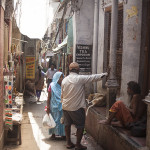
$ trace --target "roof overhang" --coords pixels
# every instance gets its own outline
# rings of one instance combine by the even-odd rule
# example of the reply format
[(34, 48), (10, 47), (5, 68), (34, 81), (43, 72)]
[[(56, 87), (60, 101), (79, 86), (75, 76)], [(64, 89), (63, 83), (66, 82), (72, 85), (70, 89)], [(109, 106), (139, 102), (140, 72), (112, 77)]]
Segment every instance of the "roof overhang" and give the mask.
[(68, 35), (67, 35), (65, 39), (64, 39), (62, 43), (61, 43), (54, 49), (53, 50), (54, 53), (56, 53), (61, 50), (61, 49), (67, 45)]
[(46, 57), (54, 56), (54, 53), (51, 51), (47, 51), (46, 53)]

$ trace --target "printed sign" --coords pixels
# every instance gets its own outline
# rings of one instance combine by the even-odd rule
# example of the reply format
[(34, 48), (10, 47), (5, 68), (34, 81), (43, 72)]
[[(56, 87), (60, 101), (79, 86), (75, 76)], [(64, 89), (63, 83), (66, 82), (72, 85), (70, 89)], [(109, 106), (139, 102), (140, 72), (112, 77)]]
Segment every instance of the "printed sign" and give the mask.
[(10, 128), (12, 128), (12, 109), (8, 108), (6, 108), (5, 111), (5, 126), (6, 126)]
[(76, 61), (79, 65), (80, 67), (80, 72), (91, 72), (91, 68), (92, 54), (92, 45), (76, 45)]
[(35, 77), (35, 57), (26, 57), (26, 79), (34, 79)]
[(5, 84), (5, 93), (4, 97), (5, 107), (5, 126), (11, 129), (12, 129), (12, 97), (13, 85), (13, 81), (11, 78), (7, 79), (6, 83), (7, 82), (6, 86)]

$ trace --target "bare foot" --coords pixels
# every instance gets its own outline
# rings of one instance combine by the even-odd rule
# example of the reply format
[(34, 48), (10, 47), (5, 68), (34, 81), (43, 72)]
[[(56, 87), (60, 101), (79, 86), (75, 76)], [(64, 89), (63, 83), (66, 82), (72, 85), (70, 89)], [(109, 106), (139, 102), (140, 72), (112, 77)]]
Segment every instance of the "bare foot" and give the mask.
[(110, 122), (107, 120), (102, 120), (98, 122), (101, 124), (106, 125), (110, 125)]

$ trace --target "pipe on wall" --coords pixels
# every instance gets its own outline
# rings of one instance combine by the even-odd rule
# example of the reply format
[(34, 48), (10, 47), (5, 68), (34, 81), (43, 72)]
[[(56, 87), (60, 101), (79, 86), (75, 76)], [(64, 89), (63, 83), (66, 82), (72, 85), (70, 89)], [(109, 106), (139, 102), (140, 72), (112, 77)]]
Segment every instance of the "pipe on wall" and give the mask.
[[(98, 32), (99, 18), (99, 0), (95, 0), (94, 3), (94, 25), (93, 40), (93, 46), (92, 61), (92, 74), (96, 74), (97, 72), (97, 64), (98, 50)], [(97, 84), (95, 81), (94, 86), (94, 93), (97, 92)]]

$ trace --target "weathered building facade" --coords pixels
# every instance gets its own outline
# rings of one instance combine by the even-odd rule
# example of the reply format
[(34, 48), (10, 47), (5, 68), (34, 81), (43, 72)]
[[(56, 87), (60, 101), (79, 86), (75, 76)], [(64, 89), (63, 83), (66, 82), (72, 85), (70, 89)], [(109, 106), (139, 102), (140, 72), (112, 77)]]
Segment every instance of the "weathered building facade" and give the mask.
[[(3, 137), (4, 133), (3, 124), (3, 110), (4, 106), (3, 99), (3, 60), (4, 44), (4, 13), (5, 5), (5, 1), (0, 1), (0, 91), (1, 89), (0, 98), (0, 145), (4, 145), (3, 144)], [(1, 147), (3, 146), (0, 146)]]
[[(149, 1), (145, 0), (141, 1), (134, 0), (130, 1), (98, 0), (100, 1), (95, 0), (95, 5), (98, 5), (99, 14), (98, 35), (98, 45), (97, 66), (97, 73), (105, 72), (109, 67), (111, 68), (109, 77), (102, 84), (100, 83), (97, 84), (97, 91), (100, 92), (105, 89), (107, 89), (107, 105), (106, 114), (98, 108), (92, 108), (89, 113), (87, 117), (87, 129), (97, 140), (106, 150), (113, 149), (133, 149), (144, 148), (141, 146), (132, 145), (129, 140), (125, 140), (120, 135), (118, 131), (110, 127), (106, 127), (98, 124), (97, 120), (104, 119), (108, 115), (108, 111), (111, 106), (119, 96), (124, 103), (128, 104), (129, 100), (127, 93), (127, 83), (130, 81), (135, 81), (140, 84), (143, 96), (147, 95), (150, 88), (150, 74), (149, 70), (150, 66), (150, 57), (149, 38), (149, 10), (148, 12), (149, 5)], [(149, 124), (147, 124), (147, 134), (149, 131)], [(111, 142), (112, 137), (117, 142)], [(148, 141), (144, 146), (149, 146)], [(146, 138), (149, 139), (148, 133)], [(105, 136), (109, 134), (112, 136)], [(121, 142), (123, 144), (116, 144)], [(129, 142), (131, 144), (125, 144)]]
[[(105, 149), (110, 149), (113, 143), (113, 149), (133, 149), (142, 148), (149, 145), (149, 144), (139, 147), (135, 144), (132, 145), (129, 141), (121, 137), (122, 141), (119, 141), (120, 137), (120, 133), (112, 128), (103, 127), (102, 125), (99, 125), (97, 120), (103, 119), (108, 115), (109, 109), (116, 100), (116, 98), (120, 98), (125, 104), (129, 104), (129, 98), (127, 94), (127, 83), (130, 81), (135, 81), (139, 83), (141, 87), (143, 98), (147, 95), (150, 88), (150, 61), (149, 34), (150, 36), (149, 28), (150, 24), (148, 19), (150, 15), (149, 10), (150, 4), (149, 0), (137, 1), (139, 0), (71, 0), (64, 0), (61, 4), (60, 8), (64, 10), (65, 6), (69, 3), (72, 11), (73, 41), (73, 47), (72, 51), (73, 57), (73, 61), (77, 61), (79, 63), (81, 70), (81, 74), (101, 73), (107, 71), (109, 67), (111, 68), (109, 77), (102, 81), (96, 83), (92, 85), (87, 85), (86, 92), (88, 94), (92, 92), (100, 92), (104, 91), (107, 92), (107, 104), (106, 108), (91, 108), (87, 117), (87, 121), (86, 128), (100, 144), (102, 144)], [(116, 138), (116, 142), (114, 143), (111, 142), (112, 138)], [(148, 130), (147, 138), (149, 140), (149, 127)], [(105, 136), (110, 133), (112, 136)], [(69, 45), (68, 40), (67, 42), (67, 47)], [(118, 142), (122, 143), (124, 144), (118, 144)], [(68, 39), (69, 41), (69, 33), (68, 35)]]
[(0, 92), (1, 90), (0, 95), (0, 149), (2, 149), (4, 142), (4, 98), (4, 75), (5, 71), (9, 71), (8, 65), (9, 61), (8, 57), (10, 52), (11, 52), (12, 28), (12, 20), (13, 6), (13, 1), (7, 0), (1, 0), (0, 3)]

